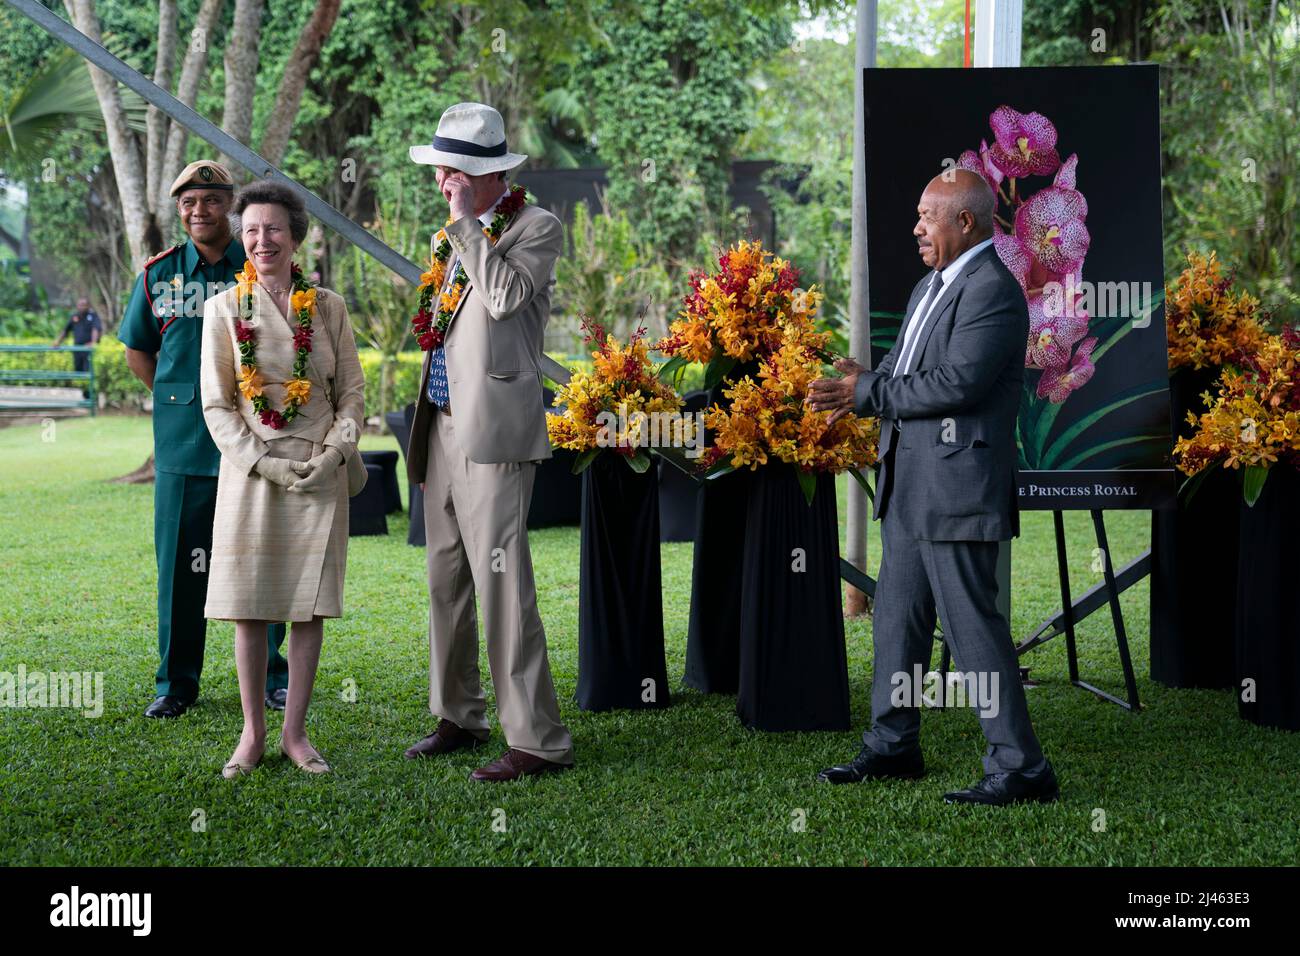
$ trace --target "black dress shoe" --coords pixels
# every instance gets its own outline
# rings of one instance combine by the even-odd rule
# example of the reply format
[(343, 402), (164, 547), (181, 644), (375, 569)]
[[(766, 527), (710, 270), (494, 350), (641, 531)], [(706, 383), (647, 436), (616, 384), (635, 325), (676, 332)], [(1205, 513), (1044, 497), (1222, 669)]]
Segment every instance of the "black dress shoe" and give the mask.
[(1001, 806), (1024, 802), (1049, 803), (1059, 799), (1059, 786), (1050, 762), (1044, 771), (1032, 777), (1019, 772), (1004, 772), (985, 775), (982, 780), (968, 788), (943, 794), (945, 803), (979, 804)]
[(287, 700), (287, 688), (277, 688), (265, 693), (265, 704), (268, 709), (280, 711), (284, 711)]
[(835, 783), (855, 783), (867, 779), (895, 778), (900, 779), (918, 779), (924, 775), (925, 771), (923, 758), (919, 750), (912, 753), (893, 756), (883, 756), (864, 746), (860, 752), (851, 762), (827, 768), (819, 773), (817, 779), (822, 782)]
[(144, 716), (151, 718), (170, 718), (182, 716), (193, 703), (175, 696), (163, 695), (158, 697), (145, 709)]

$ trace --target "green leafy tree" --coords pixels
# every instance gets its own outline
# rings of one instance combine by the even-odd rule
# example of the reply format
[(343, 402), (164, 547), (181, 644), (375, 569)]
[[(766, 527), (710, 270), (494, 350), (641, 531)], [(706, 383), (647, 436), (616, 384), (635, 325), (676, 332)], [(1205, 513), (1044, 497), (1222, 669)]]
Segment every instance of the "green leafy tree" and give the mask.
[(1183, 268), (1186, 247), (1216, 248), (1221, 260), (1237, 268), (1241, 278), (1284, 318), (1300, 314), (1300, 230), (1296, 227), (1300, 193), (1296, 180), (1300, 154), (1300, 5), (1229, 0), (1167, 0), (1153, 17), (1158, 59), (1164, 64), (1163, 124), (1166, 269), (1171, 278)]
[(667, 271), (653, 250), (638, 241), (634, 227), (625, 212), (613, 212), (603, 203), (600, 213), (590, 215), (586, 202), (577, 202), (566, 235), (566, 253), (558, 262), (554, 304), (560, 309), (568, 323), (565, 329), (574, 336), (569, 348), (578, 349), (577, 326), (580, 319), (590, 317), (599, 321), (607, 330), (626, 340), (640, 321), (659, 335), (666, 333), (665, 312), (671, 288)]
[(582, 55), (573, 72), (573, 89), (583, 91), (592, 105), (592, 129), (600, 157), (608, 169), (610, 206), (628, 213), (643, 241), (652, 245), (675, 266), (697, 254), (700, 233), (714, 231), (727, 214), (726, 191), (729, 169), (741, 136), (753, 124), (752, 89), (747, 81), (756, 63), (791, 42), (790, 15), (778, 8), (755, 10), (741, 0), (724, 0), (703, 4), (679, 0), (649, 0), (633, 8), (610, 2), (597, 14), (605, 33), (604, 40)]

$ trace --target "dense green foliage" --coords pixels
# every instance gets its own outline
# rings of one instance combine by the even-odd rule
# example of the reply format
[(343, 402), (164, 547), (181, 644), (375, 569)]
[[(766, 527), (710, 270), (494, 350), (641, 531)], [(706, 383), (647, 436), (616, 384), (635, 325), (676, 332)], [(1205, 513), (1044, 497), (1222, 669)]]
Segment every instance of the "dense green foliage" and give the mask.
[[(634, 259), (620, 228), (597, 229), (574, 244), (561, 273), (584, 287), (557, 295), (567, 313), (555, 319), (551, 344), (577, 349), (576, 315), (591, 303), (605, 301), (607, 325), (629, 325), (632, 296), (598, 297), (590, 263), (622, 263), (624, 280), (662, 269), (671, 292), (656, 299), (671, 317), (686, 269), (707, 263), (715, 248), (745, 232), (744, 211), (730, 208), (725, 195), (731, 161), (741, 158), (777, 161), (767, 189), (775, 211), (780, 249), (826, 292), (825, 318), (843, 326), (848, 298), (854, 4), (845, 0), (656, 0), (634, 5), (612, 0), (344, 0), (342, 14), (308, 83), (284, 168), (348, 214), (365, 223), (400, 221), (418, 250), (447, 213), (428, 170), (408, 162), (408, 145), (429, 139), (443, 108), (461, 99), (483, 99), (501, 108), (513, 148), (529, 153), (533, 167), (607, 166), (610, 222), (625, 216), (635, 232)], [(1155, 59), (1162, 64), (1166, 271), (1176, 275), (1187, 246), (1215, 247), (1283, 318), (1295, 316), (1300, 263), (1296, 176), (1300, 5), (1249, 0), (1064, 0), (1024, 7), (1024, 64), (1109, 64)], [(90, 294), (111, 326), (129, 287), (116, 187), (101, 132), (74, 126), (58, 137), (42, 167), (3, 171), (29, 187), (32, 248), (63, 273), (65, 295)], [(963, 4), (958, 0), (882, 0), (879, 7), (878, 64), (919, 68), (961, 65)], [(292, 44), (314, 0), (269, 3), (263, 26), (251, 142), (261, 139)], [(57, 46), (12, 10), (0, 7), (0, 94), (19, 88), (30, 67), (47, 62)], [(140, 68), (151, 68), (157, 13), (153, 4), (97, 3), (109, 44)], [(358, 271), (341, 239), (319, 231), (303, 254), (334, 285), (349, 285)], [(196, 105), (205, 115), (220, 118), (231, 11), (226, 8)], [(180, 3), (180, 27), (193, 23), (199, 0)], [(189, 159), (210, 152), (191, 136)], [(354, 301), (371, 315), (368, 290)], [(394, 327), (396, 312), (385, 305), (383, 322)]]
[(788, 17), (755, 15), (742, 0), (710, 4), (705, 15), (692, 0), (649, 0), (632, 8), (611, 1), (604, 13), (606, 41), (586, 51), (575, 71), (575, 81), (590, 97), (597, 151), (608, 169), (610, 206), (627, 211), (643, 239), (671, 261), (692, 258), (699, 248), (700, 237), (726, 219), (725, 190), (736, 141), (752, 124), (747, 77), (756, 62), (773, 55), (792, 40)]

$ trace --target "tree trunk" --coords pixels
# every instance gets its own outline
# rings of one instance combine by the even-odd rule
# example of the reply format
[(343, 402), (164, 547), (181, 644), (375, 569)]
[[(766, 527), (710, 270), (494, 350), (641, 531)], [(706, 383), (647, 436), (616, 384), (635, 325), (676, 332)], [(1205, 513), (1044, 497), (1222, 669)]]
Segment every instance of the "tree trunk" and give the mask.
[[(115, 79), (93, 66), (87, 64), (105, 122), (106, 133), (126, 227), (132, 269), (139, 270), (151, 251), (149, 236), (157, 233), (156, 223), (148, 206), (144, 158), (141, 154), (138, 141), (128, 126)], [(102, 45), (103, 40), (93, 0), (65, 0), (65, 6), (75, 27), (93, 41)]]
[(276, 96), (274, 109), (268, 121), (261, 143), (260, 154), (273, 166), (278, 167), (282, 161), (310, 72), (317, 61), (323, 44), (332, 31), (338, 16), (341, 0), (318, 0), (316, 7), (301, 33), (287, 64)]
[[(178, 100), (188, 106), (193, 107), (207, 64), (208, 51), (222, 10), (224, 0), (203, 0), (194, 30), (190, 33), (190, 40), (183, 63), (179, 81), (175, 95)], [(158, 172), (160, 201), (170, 199), (165, 193), (172, 180), (178, 175), (182, 167), (188, 131), (183, 125), (173, 121), (170, 125), (162, 167)], [(161, 205), (156, 212), (162, 216)]]
[[(147, 115), (146, 176), (147, 204), (156, 217), (160, 217), (163, 204), (159, 195), (169, 184), (160, 180), (168, 128), (168, 117), (151, 104)], [(160, 0), (156, 55), (153, 80), (156, 85), (167, 91), (171, 90), (175, 56), (177, 9), (175, 0)]]
[(145, 462), (134, 471), (110, 480), (110, 483), (137, 484), (150, 483), (155, 480), (155, 463), (152, 453)]
[[(253, 107), (259, 56), (260, 33), (263, 10), (263, 0), (236, 0), (232, 30), (226, 46), (224, 61), (224, 103), (222, 128), (243, 145), (249, 145), (253, 116)], [(228, 167), (234, 164), (232, 158), (223, 153), (219, 160)]]

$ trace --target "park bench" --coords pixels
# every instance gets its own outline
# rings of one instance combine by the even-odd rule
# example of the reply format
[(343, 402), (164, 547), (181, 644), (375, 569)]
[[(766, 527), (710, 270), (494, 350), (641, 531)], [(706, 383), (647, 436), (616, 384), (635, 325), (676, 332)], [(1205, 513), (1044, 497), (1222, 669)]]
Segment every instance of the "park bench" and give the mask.
[[(89, 359), (87, 372), (78, 372), (73, 370), (49, 369), (0, 368), (0, 411), (22, 413), (27, 412), (87, 409), (94, 415), (98, 405), (93, 364), (94, 346), (0, 345), (0, 353), (86, 353)], [(75, 398), (65, 393), (76, 387), (81, 393)]]

